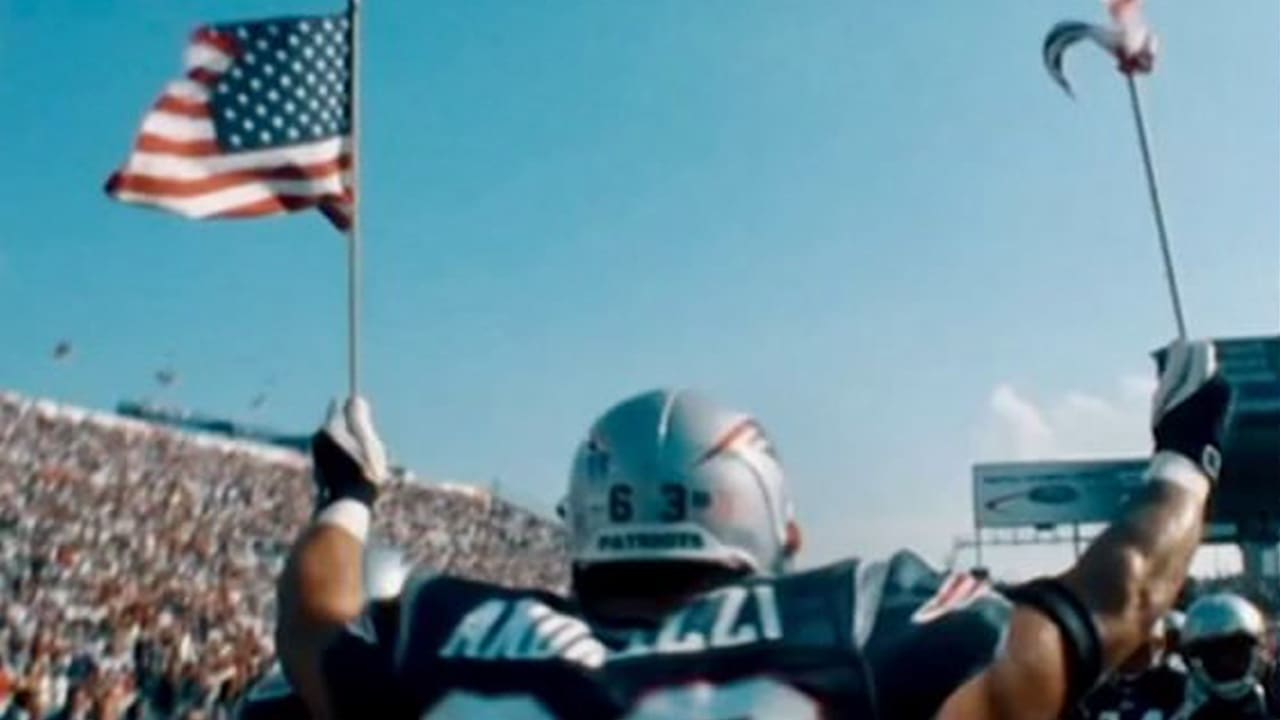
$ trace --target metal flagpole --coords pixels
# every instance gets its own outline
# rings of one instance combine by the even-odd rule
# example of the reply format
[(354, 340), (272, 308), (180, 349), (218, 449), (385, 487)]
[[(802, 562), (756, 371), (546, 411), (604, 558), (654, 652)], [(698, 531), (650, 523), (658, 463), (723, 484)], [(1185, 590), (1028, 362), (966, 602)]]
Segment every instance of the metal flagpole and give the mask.
[(1137, 85), (1132, 73), (1125, 73), (1142, 155), (1150, 198), (1163, 258), (1165, 273), (1178, 330), (1179, 338), (1185, 340), (1187, 335), (1180, 297), (1176, 280), (1162, 207), (1160, 200), (1156, 174), (1150, 149), (1145, 118)]
[(360, 86), (359, 64), (360, 52), (360, 0), (349, 0), (350, 34), (350, 95), (349, 99), (351, 176), (352, 200), (351, 224), (348, 234), (348, 370), (349, 396), (354, 399), (359, 393), (361, 266), (361, 244), (360, 197), (363, 192), (359, 174), (360, 156), (359, 132)]

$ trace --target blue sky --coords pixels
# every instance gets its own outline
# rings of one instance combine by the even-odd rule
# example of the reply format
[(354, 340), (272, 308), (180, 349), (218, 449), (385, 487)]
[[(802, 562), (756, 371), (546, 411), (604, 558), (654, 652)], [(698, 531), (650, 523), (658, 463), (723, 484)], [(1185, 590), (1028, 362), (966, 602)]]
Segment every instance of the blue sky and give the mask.
[[(789, 465), (815, 560), (912, 544), (937, 558), (970, 523), (968, 467), (976, 459), (1144, 450), (1143, 398), (1149, 351), (1173, 333), (1124, 87), (1106, 59), (1088, 50), (1069, 58), (1080, 99), (1072, 104), (1048, 81), (1037, 56), (1043, 31), (1061, 17), (1101, 18), (1095, 2), (814, 1), (367, 2), (365, 38), (366, 385), (393, 453), (429, 477), (489, 482), (542, 509), (557, 500), (573, 446), (594, 415), (626, 394), (667, 383), (698, 387), (761, 416)], [(0, 386), (96, 407), (156, 393), (151, 372), (170, 363), (183, 378), (162, 400), (296, 430), (310, 427), (344, 385), (343, 242), (316, 214), (253, 222), (195, 223), (106, 201), (99, 186), (126, 153), (144, 108), (179, 70), (185, 36), (199, 22), (333, 9), (330, 4), (228, 0), (22, 0), (0, 4), (0, 136), (6, 142), (0, 224), (0, 307), (7, 308)], [(1165, 1), (1149, 8), (1164, 45), (1158, 74), (1144, 82), (1189, 324), (1195, 335), (1273, 334), (1280, 322), (1280, 5), (1253, 0), (1223, 6)], [(72, 363), (53, 364), (48, 353), (64, 337), (78, 348)], [(270, 384), (270, 403), (252, 414), (249, 398)]]

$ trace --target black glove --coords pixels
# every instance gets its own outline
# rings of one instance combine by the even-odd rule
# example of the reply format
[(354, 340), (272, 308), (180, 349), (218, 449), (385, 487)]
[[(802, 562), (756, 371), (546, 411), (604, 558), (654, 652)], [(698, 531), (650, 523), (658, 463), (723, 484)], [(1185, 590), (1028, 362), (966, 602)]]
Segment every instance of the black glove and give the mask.
[(1153, 398), (1152, 423), (1156, 452), (1167, 451), (1176, 453), (1196, 463), (1212, 481), (1217, 479), (1221, 466), (1221, 449), (1232, 392), (1219, 369), (1212, 341), (1176, 341), (1165, 348), (1164, 367), (1158, 386)]
[(362, 398), (356, 397), (345, 402), (340, 409), (336, 402), (331, 404), (325, 425), (312, 437), (311, 447), (314, 464), (314, 479), (317, 486), (316, 512), (320, 511), (339, 499), (353, 499), (371, 507), (387, 474), (387, 463), (385, 450), (372, 425), (369, 406)]

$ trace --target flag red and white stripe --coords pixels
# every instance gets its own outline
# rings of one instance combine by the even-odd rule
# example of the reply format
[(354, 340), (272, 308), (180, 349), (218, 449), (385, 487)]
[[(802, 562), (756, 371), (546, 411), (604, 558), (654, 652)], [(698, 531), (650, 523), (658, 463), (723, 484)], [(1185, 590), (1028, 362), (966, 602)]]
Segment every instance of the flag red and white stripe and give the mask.
[[(267, 144), (243, 149), (231, 148), (219, 140), (213, 114), (218, 111), (213, 95), (227, 90), (218, 83), (244, 53), (247, 43), (237, 40), (235, 33), (211, 26), (196, 30), (185, 52), (185, 76), (169, 84), (145, 117), (128, 161), (107, 181), (106, 192), (116, 200), (160, 208), (190, 218), (237, 218), (265, 216), (315, 207), (321, 209), (339, 229), (349, 229), (353, 218), (352, 151), (350, 132), (344, 131), (321, 137), (304, 137), (298, 142)], [(267, 116), (278, 128), (282, 122)]]
[(1064, 59), (1067, 50), (1083, 40), (1090, 40), (1116, 58), (1118, 69), (1126, 75), (1145, 74), (1153, 70), (1158, 48), (1158, 39), (1145, 20), (1142, 10), (1142, 0), (1104, 0), (1113, 22), (1109, 26), (1079, 21), (1064, 21), (1056, 24), (1046, 36), (1042, 50), (1044, 63), (1054, 80), (1069, 94), (1073, 92), (1065, 74)]

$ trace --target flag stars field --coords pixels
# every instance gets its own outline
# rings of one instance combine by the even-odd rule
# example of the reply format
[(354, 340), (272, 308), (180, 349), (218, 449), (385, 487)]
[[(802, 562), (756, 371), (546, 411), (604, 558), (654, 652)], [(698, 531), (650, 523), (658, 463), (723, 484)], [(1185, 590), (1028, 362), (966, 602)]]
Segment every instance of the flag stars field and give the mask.
[(144, 121), (143, 130), (125, 167), (108, 181), (108, 191), (117, 199), (166, 209), (190, 217), (250, 217), (319, 206), (342, 230), (349, 226), (352, 191), (350, 184), (350, 23), (345, 19), (284, 19), (209, 26), (196, 31), (187, 53), (187, 78), (194, 91), (180, 104), (168, 90)]

